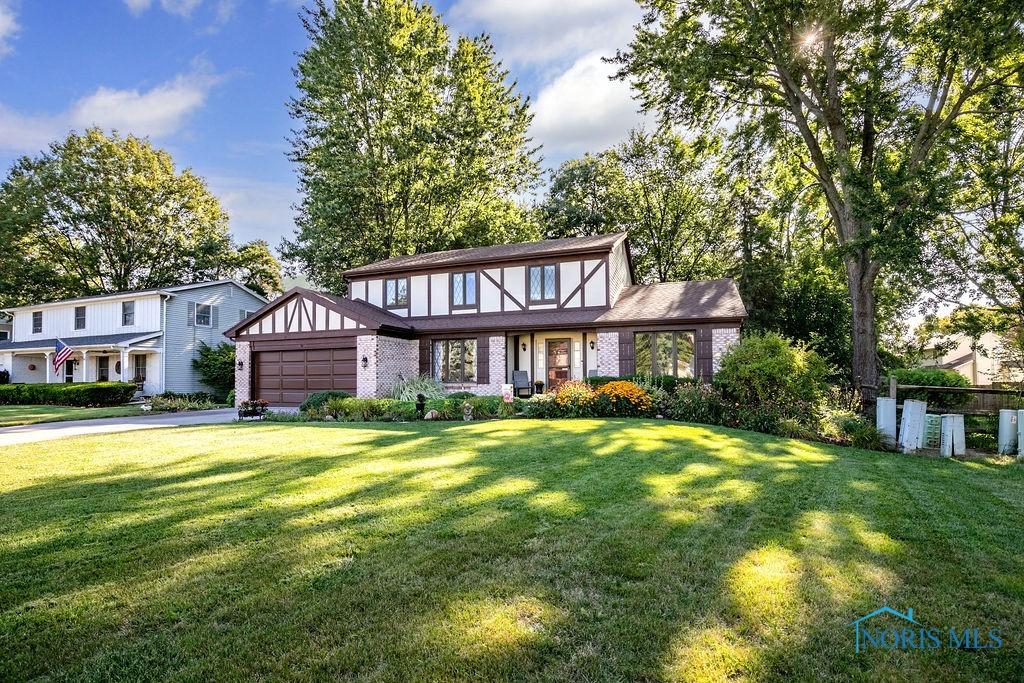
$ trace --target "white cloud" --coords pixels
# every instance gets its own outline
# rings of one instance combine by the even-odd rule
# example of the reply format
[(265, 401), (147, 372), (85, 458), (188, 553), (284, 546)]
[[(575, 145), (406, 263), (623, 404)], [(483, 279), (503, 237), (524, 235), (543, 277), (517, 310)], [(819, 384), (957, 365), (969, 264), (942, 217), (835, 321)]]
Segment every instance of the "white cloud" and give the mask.
[(11, 40), (20, 30), (12, 4), (6, 0), (0, 0), (0, 59), (14, 50), (11, 46)]
[(634, 100), (628, 83), (609, 79), (615, 71), (615, 66), (601, 61), (602, 53), (598, 51), (582, 56), (567, 70), (541, 89), (534, 106), (535, 117), (532, 132), (536, 140), (544, 145), (545, 150), (575, 156), (587, 151), (600, 151), (624, 139), (630, 129), (643, 123), (646, 117), (638, 112), (639, 104)]
[(294, 230), (294, 211), (291, 206), (299, 201), (299, 195), (294, 183), (266, 181), (229, 175), (215, 175), (205, 176), (211, 190), (220, 200), (223, 207), (229, 215), (231, 231), (237, 242), (241, 243), (263, 238), (275, 249), (283, 236), (291, 237)]
[[(191, 16), (192, 13), (204, 0), (159, 0), (160, 7), (166, 12), (187, 18)], [(125, 4), (131, 13), (138, 16), (148, 10), (153, 4), (153, 0), (124, 0)], [(224, 3), (218, 1), (215, 11), (220, 14)]]
[(135, 15), (139, 15), (149, 8), (152, 4), (152, 0), (124, 0), (125, 5), (126, 5), (131, 13)]
[(221, 80), (220, 76), (213, 74), (207, 65), (198, 61), (192, 72), (181, 75), (147, 90), (129, 89), (117, 89), (103, 86), (76, 101), (65, 111), (55, 115), (45, 114), (23, 114), (0, 105), (0, 149), (22, 152), (38, 151), (70, 130), (94, 126), (142, 136), (163, 137), (179, 131), (185, 124), (191, 114), (203, 106), (210, 90)]
[(493, 36), (503, 58), (508, 61), (529, 64), (541, 64), (560, 59), (573, 59), (597, 49), (606, 49), (606, 55), (627, 44), (633, 33), (633, 26), (641, 20), (642, 12), (638, 5), (630, 0), (563, 0), (559, 2), (551, 0), (459, 0), (451, 11), (451, 18), (457, 27), (468, 32), (484, 30)]

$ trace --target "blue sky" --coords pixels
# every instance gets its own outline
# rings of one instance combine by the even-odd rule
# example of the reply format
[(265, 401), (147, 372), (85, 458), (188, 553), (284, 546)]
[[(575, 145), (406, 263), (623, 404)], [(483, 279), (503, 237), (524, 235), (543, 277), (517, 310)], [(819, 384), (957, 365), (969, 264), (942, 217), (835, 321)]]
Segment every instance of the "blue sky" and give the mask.
[[(284, 106), (295, 90), (291, 68), (307, 41), (297, 16), (302, 2), (289, 0), (0, 0), (0, 168), (4, 173), (18, 156), (36, 153), (69, 130), (94, 125), (147, 136), (171, 153), (180, 167), (188, 166), (204, 177), (230, 214), (232, 231), (239, 242), (263, 237), (274, 246), (293, 230), (291, 205), (297, 200), (293, 168), (285, 156), (292, 123)], [(626, 84), (608, 81), (611, 68), (599, 59), (626, 45), (641, 14), (632, 0), (448, 0), (434, 4), (455, 32), (491, 34), (505, 64), (534, 103), (534, 138), (544, 146), (545, 167), (590, 150), (600, 150), (618, 141), (641, 120)]]

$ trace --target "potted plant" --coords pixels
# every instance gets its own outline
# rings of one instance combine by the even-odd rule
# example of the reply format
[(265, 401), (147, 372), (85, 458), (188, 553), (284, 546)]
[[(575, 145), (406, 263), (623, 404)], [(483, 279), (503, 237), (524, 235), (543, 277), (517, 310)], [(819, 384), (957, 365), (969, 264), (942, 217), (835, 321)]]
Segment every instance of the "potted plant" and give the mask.
[(269, 406), (269, 402), (261, 399), (253, 399), (239, 402), (238, 411), (239, 418), (252, 417), (258, 417), (262, 419), (264, 417)]
[(541, 380), (534, 380), (534, 393), (539, 394), (543, 393), (544, 386), (544, 382)]

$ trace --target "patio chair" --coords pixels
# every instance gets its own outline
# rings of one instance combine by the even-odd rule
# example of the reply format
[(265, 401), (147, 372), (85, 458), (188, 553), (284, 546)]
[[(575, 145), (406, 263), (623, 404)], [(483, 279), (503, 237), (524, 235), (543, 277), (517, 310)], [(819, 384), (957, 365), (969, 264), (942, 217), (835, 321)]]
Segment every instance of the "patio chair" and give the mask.
[(525, 397), (528, 397), (532, 395), (532, 385), (529, 379), (528, 371), (513, 371), (512, 375), (514, 394), (517, 397), (524, 397), (523, 393), (525, 390)]

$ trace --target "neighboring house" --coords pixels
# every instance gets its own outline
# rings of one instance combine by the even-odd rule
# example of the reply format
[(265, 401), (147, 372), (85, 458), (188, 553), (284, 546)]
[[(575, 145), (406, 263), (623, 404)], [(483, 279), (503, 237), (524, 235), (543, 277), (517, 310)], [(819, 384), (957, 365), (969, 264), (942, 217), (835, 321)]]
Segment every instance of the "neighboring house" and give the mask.
[(363, 397), (386, 395), (399, 380), (421, 374), (434, 376), (452, 390), (464, 389), (479, 394), (498, 394), (517, 370), (549, 388), (591, 375), (670, 374), (710, 379), (723, 352), (737, 340), (746, 312), (732, 280), (635, 285), (626, 234), (616, 234), (467, 249), (393, 258), (346, 271), (348, 298), (296, 287), (226, 333), (237, 343), (236, 396), (259, 398), (281, 405), (296, 405), (312, 392), (339, 388)]
[(13, 325), (10, 316), (0, 312), (0, 342), (11, 340)]
[(1000, 336), (990, 332), (983, 334), (977, 341), (965, 335), (955, 335), (945, 338), (932, 339), (923, 349), (921, 367), (950, 369), (966, 377), (974, 386), (988, 386), (996, 382), (1020, 382), (1024, 377), (1024, 373), (1003, 361), (1004, 353)]
[[(208, 390), (200, 381), (191, 364), (201, 341), (214, 346), (223, 340), (223, 332), (267, 303), (266, 299), (232, 279), (94, 296), (5, 309), (14, 318), (11, 339), (0, 342), (0, 369), (10, 369), (12, 383), (112, 381), (132, 381), (138, 383), (142, 394), (150, 395), (167, 391), (185, 392)], [(57, 339), (73, 349), (73, 355), (56, 371), (51, 366)]]

